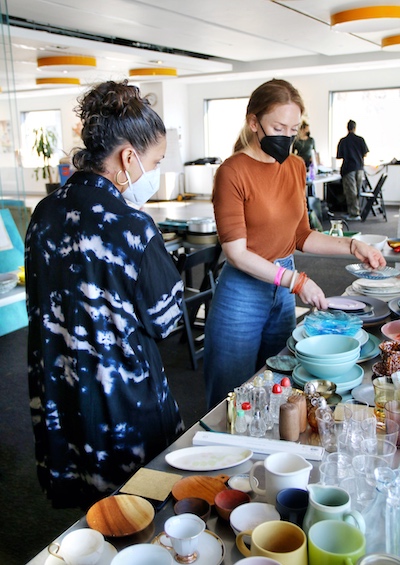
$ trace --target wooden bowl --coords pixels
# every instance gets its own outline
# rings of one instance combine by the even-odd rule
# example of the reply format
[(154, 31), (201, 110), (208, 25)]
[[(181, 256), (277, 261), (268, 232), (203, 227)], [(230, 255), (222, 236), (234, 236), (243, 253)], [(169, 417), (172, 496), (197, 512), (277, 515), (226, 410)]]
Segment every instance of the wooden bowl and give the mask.
[(116, 537), (128, 536), (142, 531), (153, 521), (155, 513), (154, 507), (145, 499), (136, 495), (118, 494), (102, 499), (89, 508), (86, 517), (87, 522), (90, 527), (100, 532), (105, 536)]
[(231, 512), (237, 507), (243, 504), (250, 502), (251, 499), (249, 494), (239, 490), (232, 489), (228, 489), (218, 493), (215, 497), (215, 507), (218, 514), (221, 518), (225, 520), (229, 520)]
[(176, 502), (174, 506), (174, 510), (175, 514), (180, 514), (189, 513), (194, 514), (201, 518), (205, 523), (209, 519), (211, 512), (211, 506), (207, 500), (196, 497), (187, 497)]

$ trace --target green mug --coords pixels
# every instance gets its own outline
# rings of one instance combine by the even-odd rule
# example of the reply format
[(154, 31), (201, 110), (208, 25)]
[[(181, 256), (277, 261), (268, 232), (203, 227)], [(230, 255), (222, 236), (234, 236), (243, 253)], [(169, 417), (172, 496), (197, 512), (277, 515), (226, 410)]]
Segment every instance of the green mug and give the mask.
[(308, 545), (309, 565), (355, 565), (358, 559), (366, 553), (366, 542), (364, 534), (356, 527), (348, 523), (337, 520), (323, 520), (312, 525), (308, 533)]

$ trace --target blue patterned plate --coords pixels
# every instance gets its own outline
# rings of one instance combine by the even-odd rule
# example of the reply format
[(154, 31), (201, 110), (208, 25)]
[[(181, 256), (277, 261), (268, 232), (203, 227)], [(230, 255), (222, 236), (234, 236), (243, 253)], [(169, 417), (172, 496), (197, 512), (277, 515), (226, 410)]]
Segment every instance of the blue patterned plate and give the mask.
[(357, 277), (362, 278), (374, 280), (380, 280), (400, 275), (400, 271), (394, 268), (386, 266), (382, 268), (378, 269), (372, 269), (367, 267), (363, 264), (350, 264), (345, 267), (347, 271)]

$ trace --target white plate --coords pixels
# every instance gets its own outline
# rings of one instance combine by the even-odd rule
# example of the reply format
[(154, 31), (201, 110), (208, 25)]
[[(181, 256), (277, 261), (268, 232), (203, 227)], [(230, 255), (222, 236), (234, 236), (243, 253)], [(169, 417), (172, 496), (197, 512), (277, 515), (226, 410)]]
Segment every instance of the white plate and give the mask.
[[(399, 296), (399, 289), (395, 292), (386, 294), (384, 293), (366, 293), (363, 289), (357, 288), (352, 285), (356, 284), (354, 283), (348, 287), (347, 287), (345, 291), (347, 295), (357, 295), (364, 296), (368, 298), (378, 299), (383, 302), (388, 302), (395, 298)], [(390, 315), (390, 311), (389, 309), (387, 315)]]
[[(219, 565), (224, 560), (225, 554), (225, 547), (223, 541), (216, 534), (206, 529), (199, 537), (198, 556), (193, 563), (193, 565)], [(168, 537), (162, 531), (151, 543), (167, 547), (170, 542)], [(175, 556), (175, 554), (174, 550), (169, 549), (170, 553)], [(174, 561), (178, 562), (176, 558), (174, 556)]]
[(201, 446), (197, 447), (184, 448), (167, 454), (164, 458), (168, 464), (178, 469), (192, 471), (209, 471), (229, 468), (240, 464), (251, 458), (254, 453), (250, 450), (237, 447), (221, 446)]
[(343, 297), (333, 297), (330, 299), (328, 299), (328, 307), (332, 309), (347, 311), (361, 311), (365, 309), (365, 304), (362, 302), (350, 299)]
[[(95, 565), (110, 565), (112, 560), (117, 554), (117, 549), (113, 545), (108, 542), (105, 542), (104, 550), (102, 555), (100, 559)], [(65, 562), (62, 559), (49, 555), (45, 561), (45, 565), (60, 565)]]

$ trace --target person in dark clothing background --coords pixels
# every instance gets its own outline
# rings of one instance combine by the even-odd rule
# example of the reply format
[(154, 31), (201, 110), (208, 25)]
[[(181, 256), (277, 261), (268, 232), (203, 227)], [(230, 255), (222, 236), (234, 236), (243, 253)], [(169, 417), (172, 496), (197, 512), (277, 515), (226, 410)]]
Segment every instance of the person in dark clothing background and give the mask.
[(363, 180), (364, 158), (369, 151), (368, 147), (363, 137), (356, 135), (356, 122), (350, 119), (347, 125), (348, 133), (346, 137), (340, 139), (337, 149), (337, 158), (343, 160), (340, 171), (342, 176), (343, 190), (346, 200), (348, 214), (345, 219), (357, 221), (361, 221), (359, 201), (359, 192), (361, 188)]

